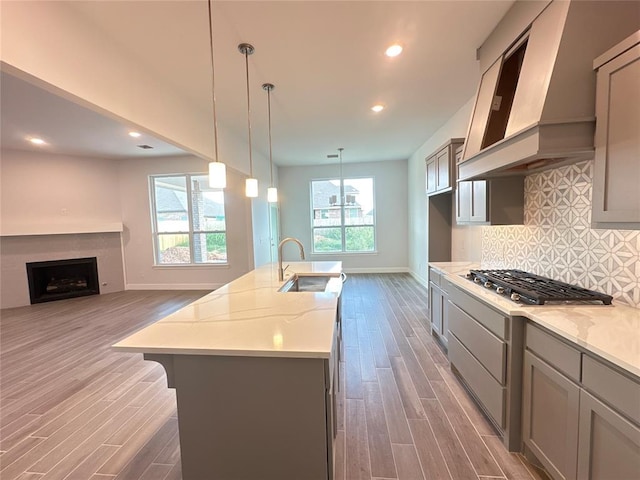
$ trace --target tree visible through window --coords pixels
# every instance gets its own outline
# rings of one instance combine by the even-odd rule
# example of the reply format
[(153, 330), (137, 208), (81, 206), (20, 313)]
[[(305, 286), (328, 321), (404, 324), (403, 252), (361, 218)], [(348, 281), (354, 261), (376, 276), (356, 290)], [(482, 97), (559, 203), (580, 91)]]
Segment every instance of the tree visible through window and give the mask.
[(313, 251), (317, 253), (334, 252), (370, 252), (375, 251), (375, 224), (374, 183), (373, 178), (354, 178), (341, 181), (339, 179), (315, 180), (311, 181), (313, 242)]
[(186, 264), (211, 264), (227, 262), (226, 228), (224, 201), (224, 194), (222, 190), (209, 188), (207, 175), (178, 175), (150, 177), (150, 183), (155, 254), (155, 260), (157, 265)]

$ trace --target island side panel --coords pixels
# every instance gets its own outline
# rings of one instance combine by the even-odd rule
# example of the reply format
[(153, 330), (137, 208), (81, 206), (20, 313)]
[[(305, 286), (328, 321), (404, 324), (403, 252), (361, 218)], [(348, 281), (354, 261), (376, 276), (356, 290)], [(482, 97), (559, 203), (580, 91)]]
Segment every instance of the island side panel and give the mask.
[(280, 480), (287, 478), (329, 479), (325, 371), (327, 360), (319, 359), (177, 355), (173, 357), (173, 383), (176, 388), (183, 480), (200, 480), (204, 478)]

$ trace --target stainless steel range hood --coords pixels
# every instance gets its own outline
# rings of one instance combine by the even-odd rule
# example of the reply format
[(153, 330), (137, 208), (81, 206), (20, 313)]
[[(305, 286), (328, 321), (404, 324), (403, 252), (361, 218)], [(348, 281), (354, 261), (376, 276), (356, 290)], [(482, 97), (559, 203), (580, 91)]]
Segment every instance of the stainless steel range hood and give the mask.
[[(595, 122), (595, 73), (593, 69), (593, 59), (621, 40), (640, 28), (640, 1), (564, 1), (554, 0), (548, 4), (512, 42), (482, 75), (459, 169), (459, 180), (480, 179), (503, 175), (525, 174), (593, 157)], [(484, 44), (499, 41), (518, 22), (522, 23), (517, 1)], [(495, 58), (489, 60), (485, 57), (480, 61), (486, 65)], [(483, 55), (483, 47), (478, 51)]]

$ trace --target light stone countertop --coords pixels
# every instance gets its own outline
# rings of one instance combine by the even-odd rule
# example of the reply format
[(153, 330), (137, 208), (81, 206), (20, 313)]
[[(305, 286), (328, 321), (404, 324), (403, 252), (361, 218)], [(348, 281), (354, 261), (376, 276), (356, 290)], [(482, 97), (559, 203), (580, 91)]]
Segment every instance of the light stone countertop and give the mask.
[(290, 267), (285, 271), (285, 281), (278, 281), (277, 264), (271, 264), (260, 267), (229, 283), (157, 322), (142, 329), (113, 345), (114, 349), (127, 352), (150, 353), (307, 358), (329, 358), (332, 348), (338, 299), (342, 286), (340, 278), (330, 280), (330, 292), (295, 292), (285, 293), (277, 291), (293, 273), (304, 274), (315, 274), (339, 277), (342, 269), (342, 262), (284, 262)]
[(433, 262), (428, 265), (438, 270), (452, 283), (507, 315), (525, 317), (570, 341), (633, 374), (640, 377), (640, 310), (614, 301), (612, 305), (550, 305), (528, 306), (518, 304), (496, 293), (470, 281), (463, 276), (470, 269), (479, 267), (479, 263), (461, 262)]

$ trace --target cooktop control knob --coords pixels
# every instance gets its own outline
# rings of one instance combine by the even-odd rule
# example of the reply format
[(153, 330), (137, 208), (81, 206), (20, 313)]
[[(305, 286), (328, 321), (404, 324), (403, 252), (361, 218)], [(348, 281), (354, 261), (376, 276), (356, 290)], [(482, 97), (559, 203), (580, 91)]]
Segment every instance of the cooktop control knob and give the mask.
[(484, 287), (488, 289), (492, 288), (492, 286), (493, 286), (491, 282), (487, 281), (484, 283)]
[(496, 292), (499, 294), (504, 294), (504, 287), (499, 286), (496, 288)]
[(466, 273), (465, 276), (466, 279), (470, 279), (472, 278), (472, 274), (470, 273)]
[(511, 294), (511, 300), (516, 301), (516, 302), (520, 300), (520, 294), (514, 292), (514, 293)]
[(476, 277), (474, 278), (474, 282), (479, 284), (480, 282), (481, 284), (482, 280), (480, 278)]

